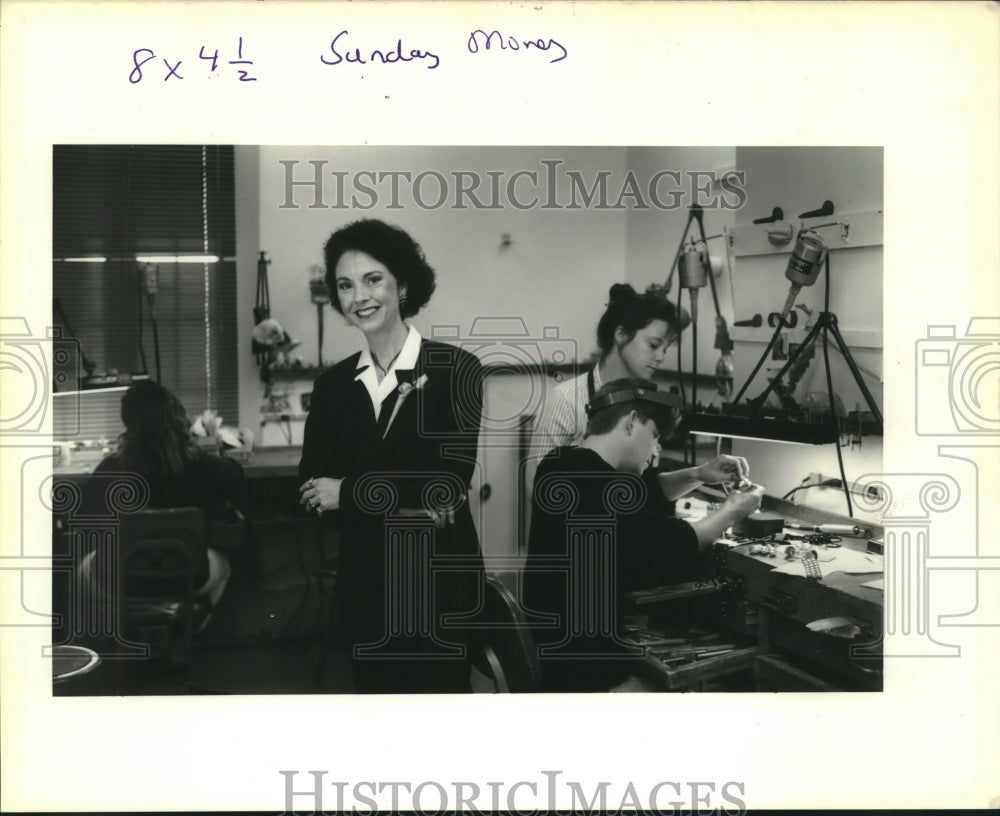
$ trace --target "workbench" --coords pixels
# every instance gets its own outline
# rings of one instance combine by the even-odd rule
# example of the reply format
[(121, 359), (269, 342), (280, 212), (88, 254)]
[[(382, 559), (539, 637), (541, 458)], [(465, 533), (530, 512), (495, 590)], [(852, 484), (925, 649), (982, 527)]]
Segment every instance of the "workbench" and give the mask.
[[(817, 580), (800, 575), (783, 573), (780, 568), (789, 563), (781, 552), (786, 545), (778, 541), (776, 557), (751, 553), (752, 543), (726, 549), (725, 566), (743, 599), (757, 608), (758, 653), (756, 667), (759, 689), (769, 690), (882, 690), (883, 589), (871, 585), (883, 577), (881, 550), (868, 542), (882, 540), (883, 528), (831, 513), (819, 511), (766, 496), (761, 509), (790, 521), (814, 525), (830, 524), (857, 525), (863, 529), (862, 535), (840, 537), (839, 549), (860, 554), (859, 559), (872, 561), (871, 573), (837, 571), (836, 548), (827, 554), (835, 560), (824, 563), (823, 545), (818, 546), (822, 576)], [(806, 624), (835, 617), (847, 618), (855, 624), (840, 636), (811, 631)], [(802, 534), (801, 530), (785, 528), (788, 533)]]
[[(702, 579), (628, 593), (627, 604), (646, 622), (636, 643), (645, 646), (648, 675), (667, 690), (695, 689), (745, 670), (753, 670), (757, 690), (807, 691), (848, 690), (882, 690), (881, 640), (883, 615), (883, 590), (869, 585), (883, 577), (882, 552), (869, 553), (869, 541), (881, 541), (882, 527), (765, 496), (761, 512), (801, 527), (833, 524), (860, 528), (855, 536), (842, 535), (832, 548), (798, 541), (776, 541), (771, 555), (754, 553), (754, 542), (732, 546), (725, 538), (716, 544)], [(809, 579), (795, 558), (786, 558), (785, 547), (797, 545), (819, 553), (820, 580)], [(712, 633), (711, 639), (696, 636), (691, 644), (676, 639), (677, 624)], [(833, 628), (833, 634), (813, 631), (806, 625), (834, 618), (846, 618), (845, 626)], [(719, 502), (725, 495), (704, 489), (694, 494), (703, 502)], [(787, 527), (785, 535), (809, 536), (813, 532)], [(853, 572), (837, 570), (838, 561)], [(723, 648), (713, 653), (712, 644)], [(862, 571), (870, 562), (872, 571)]]

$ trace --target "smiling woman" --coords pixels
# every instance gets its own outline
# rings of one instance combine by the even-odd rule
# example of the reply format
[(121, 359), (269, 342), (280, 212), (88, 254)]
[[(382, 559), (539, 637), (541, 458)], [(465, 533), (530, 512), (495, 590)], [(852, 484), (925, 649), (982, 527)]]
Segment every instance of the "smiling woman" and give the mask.
[(481, 594), (483, 566), (467, 495), (476, 460), (482, 409), (482, 370), (478, 358), (460, 348), (424, 339), (406, 321), (428, 302), (435, 288), (435, 275), (418, 245), (405, 231), (376, 220), (363, 220), (336, 231), (325, 244), (326, 273), (334, 308), (365, 336), (366, 348), (319, 376), (314, 387), (303, 440), (301, 502), (309, 513), (340, 528), (338, 599), (351, 650), (356, 692), (469, 692), (468, 634)]

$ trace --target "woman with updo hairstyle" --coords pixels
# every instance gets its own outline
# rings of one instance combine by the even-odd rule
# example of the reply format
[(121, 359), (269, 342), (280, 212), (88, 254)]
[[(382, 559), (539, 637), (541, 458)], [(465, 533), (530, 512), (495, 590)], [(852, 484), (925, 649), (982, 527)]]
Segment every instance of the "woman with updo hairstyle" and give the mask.
[(586, 407), (595, 393), (606, 383), (619, 379), (651, 379), (664, 360), (668, 349), (690, 321), (688, 314), (674, 305), (665, 295), (662, 288), (654, 285), (640, 294), (628, 283), (615, 283), (609, 289), (609, 300), (597, 326), (598, 360), (596, 365), (585, 374), (555, 386), (548, 395), (542, 415), (534, 434), (533, 448), (540, 457), (554, 447), (579, 444), (583, 437), (587, 422)]
[[(142, 484), (138, 492), (148, 496), (144, 508), (199, 507), (209, 520), (233, 517), (235, 511), (244, 512), (246, 505), (245, 480), (241, 465), (234, 460), (200, 450), (192, 439), (188, 415), (182, 403), (170, 390), (153, 381), (141, 381), (131, 385), (122, 397), (120, 415), (125, 429), (119, 437), (117, 450), (99, 463), (83, 489), (83, 506), (85, 514), (99, 516), (107, 514), (107, 492), (115, 477), (121, 475), (130, 482)], [(230, 574), (229, 564), (224, 555), (210, 548), (193, 554), (195, 596), (208, 598), (213, 608), (218, 604)], [(81, 577), (90, 581), (94, 556), (91, 552), (81, 560)]]
[[(690, 323), (690, 315), (667, 299), (663, 286), (653, 284), (640, 294), (628, 283), (617, 283), (610, 286), (608, 303), (597, 325), (598, 361), (587, 373), (557, 385), (547, 395), (544, 408), (533, 436), (531, 460), (527, 472), (532, 473), (539, 460), (554, 448), (577, 445), (583, 440), (588, 420), (587, 406), (597, 391), (607, 383), (620, 379), (654, 380), (670, 346)], [(655, 477), (667, 499), (672, 500), (703, 484), (738, 480), (750, 472), (745, 459), (723, 455), (699, 467), (672, 471), (660, 471), (658, 467), (651, 467), (648, 475)]]
[(316, 379), (305, 426), (300, 467), (300, 502), (316, 519), (339, 529), (337, 598), (345, 639), (349, 645), (354, 691), (364, 693), (451, 693), (472, 691), (469, 647), (482, 594), (483, 562), (467, 496), (475, 467), (482, 410), (482, 368), (477, 357), (456, 346), (424, 339), (408, 320), (427, 304), (435, 289), (435, 274), (417, 243), (402, 229), (368, 218), (337, 229), (325, 243), (324, 255), (333, 308), (364, 337), (364, 349), (342, 360)]

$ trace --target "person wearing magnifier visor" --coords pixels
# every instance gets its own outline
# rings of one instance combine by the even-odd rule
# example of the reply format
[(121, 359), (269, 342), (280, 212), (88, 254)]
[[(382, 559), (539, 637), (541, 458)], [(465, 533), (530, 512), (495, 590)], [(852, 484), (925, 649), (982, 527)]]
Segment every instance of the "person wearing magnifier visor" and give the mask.
[[(628, 659), (597, 659), (619, 652), (616, 612), (626, 592), (690, 580), (703, 571), (700, 557), (730, 526), (759, 508), (764, 489), (756, 486), (732, 492), (715, 513), (691, 522), (675, 517), (674, 506), (661, 489), (658, 473), (649, 467), (658, 457), (660, 436), (672, 433), (680, 414), (679, 396), (658, 390), (653, 381), (621, 378), (602, 386), (588, 404), (586, 434), (579, 445), (554, 448), (539, 464), (533, 486), (533, 506), (524, 576), (524, 606), (527, 611), (557, 615), (557, 627), (535, 631), (538, 644), (560, 647), (542, 662), (544, 691), (606, 691), (629, 678)], [(704, 481), (728, 481), (734, 474), (692, 468), (686, 481), (693, 486)], [(592, 655), (588, 660), (565, 659), (580, 652)], [(603, 620), (608, 628), (597, 632), (590, 623)]]
[[(596, 332), (599, 354), (598, 364), (584, 374), (555, 386), (548, 394), (532, 438), (531, 461), (527, 474), (529, 487), (533, 481), (533, 466), (549, 451), (562, 445), (578, 445), (584, 437), (588, 421), (587, 407), (604, 384), (617, 379), (648, 379), (659, 369), (677, 338), (691, 324), (691, 316), (686, 310), (672, 303), (660, 286), (652, 285), (640, 294), (630, 284), (616, 283), (610, 287), (606, 308), (599, 321)], [(722, 455), (696, 468), (659, 472), (659, 487), (667, 499), (676, 499), (702, 484), (749, 482), (749, 466), (744, 458)]]

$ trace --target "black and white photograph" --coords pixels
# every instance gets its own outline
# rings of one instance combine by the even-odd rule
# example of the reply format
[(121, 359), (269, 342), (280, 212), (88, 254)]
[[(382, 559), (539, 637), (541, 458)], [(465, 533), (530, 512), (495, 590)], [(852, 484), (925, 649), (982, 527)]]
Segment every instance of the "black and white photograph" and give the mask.
[(71, 353), (55, 389), (54, 558), (67, 560), (53, 588), (63, 626), (52, 642), (72, 668), (54, 676), (54, 694), (210, 694), (881, 690), (883, 543), (879, 509), (882, 441), (882, 150), (874, 147), (518, 148), (57, 145), (53, 147), (53, 322)]
[(993, 806), (1000, 800), (989, 766), (997, 748), (988, 678), (1000, 628), (996, 563), (998, 394), (997, 61), (993, 4), (866, 3), (396, 4), (386, 2), (89, 4), (12, 2), (3, 13), (2, 254), (0, 449), (2, 464), (3, 810), (12, 811), (536, 812), (540, 810), (741, 813), (758, 808)]

